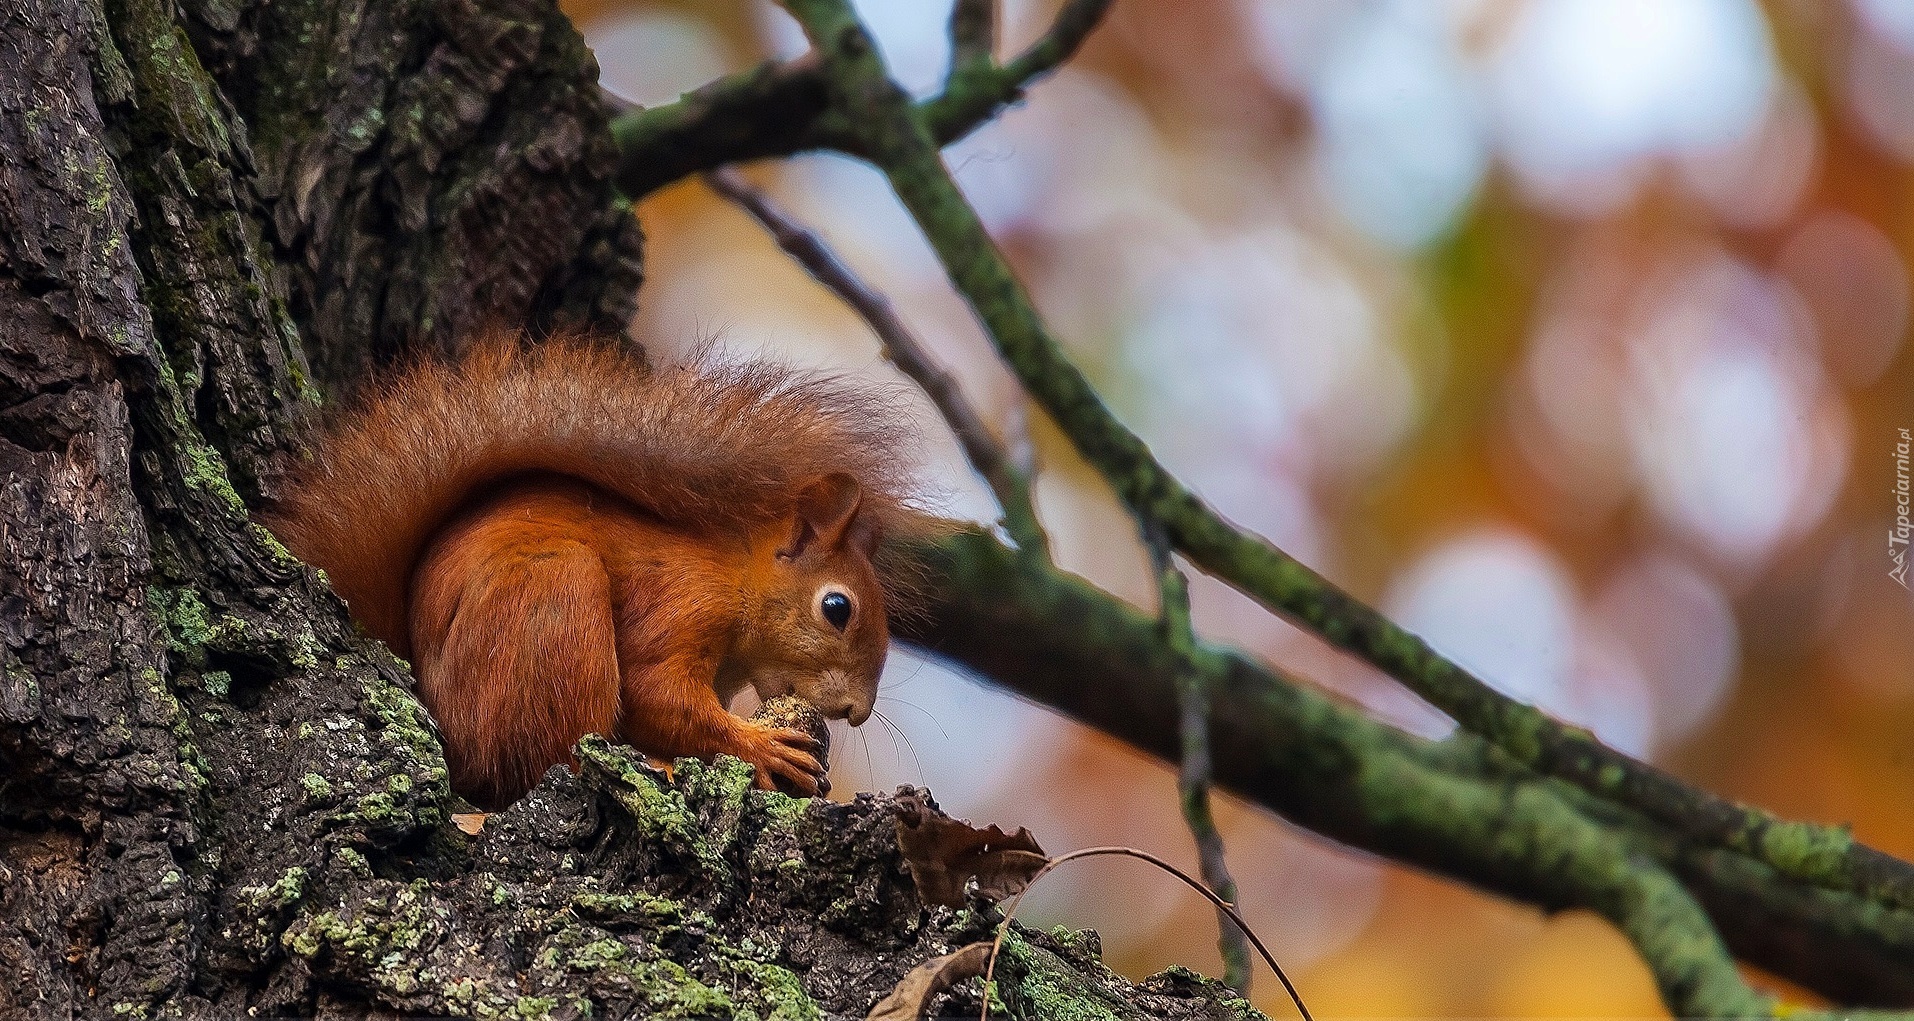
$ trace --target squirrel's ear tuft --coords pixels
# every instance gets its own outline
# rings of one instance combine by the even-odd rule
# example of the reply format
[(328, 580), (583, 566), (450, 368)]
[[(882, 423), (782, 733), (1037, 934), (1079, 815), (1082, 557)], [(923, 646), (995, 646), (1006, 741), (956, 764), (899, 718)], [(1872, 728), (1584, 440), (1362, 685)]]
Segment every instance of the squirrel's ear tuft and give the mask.
[(816, 478), (801, 490), (796, 501), (792, 537), (779, 554), (794, 558), (815, 542), (832, 548), (843, 542), (857, 515), (862, 499), (862, 488), (855, 478), (843, 472), (833, 472)]

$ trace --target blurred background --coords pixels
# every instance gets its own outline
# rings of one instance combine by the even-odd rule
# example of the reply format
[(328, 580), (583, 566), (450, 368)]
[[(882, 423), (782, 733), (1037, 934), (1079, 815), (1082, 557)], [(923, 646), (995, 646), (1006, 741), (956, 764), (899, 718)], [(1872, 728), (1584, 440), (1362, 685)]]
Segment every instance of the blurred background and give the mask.
[[(1055, 329), (1124, 419), (1215, 506), (1373, 603), (1497, 685), (1701, 785), (1803, 819), (1846, 823), (1875, 847), (1914, 856), (1914, 600), (1888, 574), (1899, 430), (1914, 426), (1914, 358), (1907, 343), (1914, 214), (1914, 2), (1895, 0), (1122, 0), (1082, 54), (1019, 107), (947, 152), (948, 161)], [(1334, 846), (1227, 799), (1218, 808), (1244, 907), (1321, 1017), (1660, 1017), (1648, 975), (1618, 934), (1585, 913), (1546, 918)], [(1030, 827), (1052, 853), (1095, 843), (1132, 844), (1194, 866), (1168, 767), (943, 667), (895, 654), (875, 722), (836, 741), (838, 791), (927, 783), (953, 815)], [(1041, 466), (1038, 497), (1062, 565), (1145, 607), (1153, 594), (1130, 524), (1099, 482), (1024, 404), (878, 174), (843, 157), (805, 156), (752, 174), (886, 293), (991, 418)], [(898, 382), (857, 320), (793, 266), (744, 215), (687, 182), (640, 205), (650, 258), (637, 335), (659, 352), (715, 336), (728, 346)], [(567, 1), (614, 92), (646, 106), (804, 44), (795, 24), (766, 2)], [(1111, 965), (1135, 978), (1177, 962), (1217, 973), (1213, 915), (1194, 896), (1138, 863), (1102, 861), (1059, 871), (1028, 898), (1027, 921), (1098, 928)], [(1423, 735), (1447, 733), (1444, 717), (1209, 580), (1195, 580), (1198, 626)], [(936, 91), (947, 63), (946, 1), (864, 0), (859, 5), (901, 82), (923, 96)], [(949, 511), (989, 521), (994, 507), (926, 406), (923, 454)], [(1055, 3), (1006, 0), (1003, 47), (1015, 51), (1041, 31)], [(1259, 974), (1256, 1001), (1277, 1016), (1291, 1013), (1273, 979)]]

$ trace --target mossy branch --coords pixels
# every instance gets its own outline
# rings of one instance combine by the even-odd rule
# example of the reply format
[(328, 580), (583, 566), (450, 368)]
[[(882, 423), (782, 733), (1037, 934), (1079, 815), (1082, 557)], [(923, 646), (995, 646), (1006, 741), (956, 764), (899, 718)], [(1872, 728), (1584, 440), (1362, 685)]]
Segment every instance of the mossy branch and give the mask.
[[(857, 134), (826, 98), (827, 85), (816, 63), (808, 57), (790, 62), (770, 61), (710, 83), (672, 102), (648, 109), (625, 110), (610, 125), (621, 155), (615, 178), (622, 193), (634, 200), (677, 180), (721, 166), (824, 148), (846, 148)], [(1112, 0), (1073, 0), (1061, 14), (1054, 29), (1007, 64), (998, 65), (988, 53), (994, 38), (994, 5), (964, 1), (953, 12), (953, 28), (958, 30), (951, 71), (942, 94), (922, 102), (922, 117), (940, 146), (959, 140), (1021, 98), (1025, 89), (1073, 56)]]
[(827, 110), (822, 79), (813, 65), (773, 62), (712, 82), (666, 105), (623, 113), (612, 119), (611, 130), (621, 155), (615, 180), (621, 193), (634, 200), (675, 181), (729, 163), (793, 154), (829, 144), (818, 123)]
[[(1171, 762), (1181, 755), (1178, 683), (1192, 679), (1211, 693), (1210, 742), (1215, 783), (1317, 834), (1548, 910), (1587, 905), (1613, 917), (1620, 878), (1603, 875), (1597, 888), (1585, 885), (1600, 869), (1562, 870), (1553, 835), (1574, 835), (1583, 851), (1626, 869), (1644, 862), (1675, 878), (1704, 908), (1730, 949), (1748, 962), (1842, 1002), (1894, 1005), (1914, 1002), (1914, 912), (1790, 881), (1742, 852), (1696, 847), (1654, 820), (1515, 763), (1496, 747), (1465, 731), (1435, 742), (1404, 734), (1237, 651), (1198, 641), (1186, 653), (1163, 642), (1160, 621), (1072, 575), (1027, 559), (981, 532), (969, 531), (913, 552), (938, 580), (922, 613), (900, 625), (899, 638), (984, 674), (1010, 690)], [(1663, 960), (1656, 973), (1676, 974), (1690, 966)], [(1595, 846), (1598, 830), (1615, 842), (1605, 850)], [(1692, 951), (1715, 946), (1704, 940), (1683, 945)], [(1643, 953), (1666, 954), (1658, 943)]]
[(1845, 829), (1782, 820), (1760, 809), (1728, 802), (1603, 745), (1586, 731), (1557, 722), (1534, 707), (1508, 697), (1262, 538), (1234, 528), (1169, 472), (1138, 437), (1119, 422), (1048, 331), (1028, 296), (943, 165), (924, 109), (914, 105), (888, 77), (879, 56), (848, 7), (824, 0), (795, 0), (789, 6), (811, 34), (831, 104), (857, 132), (847, 147), (882, 170), (1013, 372), (1129, 507), (1157, 523), (1190, 562), (1334, 645), (1364, 659), (1530, 768), (1565, 779), (1654, 817), (1694, 840), (1751, 854), (1790, 878), (1828, 889), (1850, 891), (1895, 907), (1914, 907), (1914, 866), (1856, 842)]
[[(816, 46), (808, 57), (723, 80), (681, 102), (620, 121), (627, 192), (636, 194), (702, 166), (827, 146), (867, 158), (885, 173), (1014, 372), (1125, 502), (1195, 564), (1402, 681), (1458, 719), (1468, 731), (1440, 744), (1418, 742), (1297, 687), (1242, 657), (1199, 645), (1186, 656), (1166, 646), (1158, 629), (1115, 601), (979, 536), (958, 536), (930, 555), (944, 569), (930, 628), (904, 635), (980, 669), (1014, 689), (1170, 759), (1181, 743), (1163, 724), (1179, 716), (1172, 677), (1199, 676), (1217, 693), (1211, 736), (1217, 781), (1322, 833), (1544, 906), (1588, 905), (1604, 913), (1634, 939), (1674, 1010), (1697, 1014), (1766, 1013), (1771, 1007), (1735, 975), (1715, 926), (1737, 954), (1840, 999), (1894, 1003), (1914, 998), (1903, 963), (1914, 950), (1909, 867), (1832, 829), (1781, 821), (1690, 788), (1500, 694), (1265, 541), (1232, 528), (1169, 473), (1114, 417), (1059, 347), (943, 167), (937, 150), (1016, 98), (1023, 86), (1073, 53), (1108, 3), (1071, 2), (1052, 34), (1002, 68), (990, 61), (969, 6), (968, 46), (939, 97), (916, 105), (892, 82), (853, 11), (840, 0), (789, 0)], [(747, 126), (779, 102), (795, 115), (756, 135)], [(1058, 632), (1012, 644), (999, 641), (1006, 628)], [(1094, 689), (1064, 678), (1101, 677)]]
[(998, 0), (954, 0), (948, 24), (948, 33), (952, 46), (949, 70), (946, 77), (945, 90), (949, 91), (951, 81), (957, 77), (960, 69), (979, 61), (989, 62), (994, 59), (1000, 13)]
[[(922, 123), (942, 145), (965, 135), (1021, 99), (1026, 89), (1073, 57), (1109, 7), (1113, 0), (1070, 0), (1047, 33), (1007, 64), (998, 65), (988, 53), (963, 44), (965, 40), (953, 31), (953, 64), (943, 93), (919, 106)], [(959, 27), (953, 12), (953, 29)]]
[[(1270, 544), (1232, 528), (1160, 465), (1145, 445), (1118, 422), (1056, 343), (942, 163), (930, 115), (892, 82), (869, 35), (845, 0), (786, 0), (815, 47), (807, 62), (824, 86), (827, 108), (819, 120), (848, 133), (836, 146), (866, 158), (882, 170), (1014, 372), (1135, 512), (1158, 527), (1198, 566), (1401, 680), (1497, 746), (1516, 768), (1569, 778), (1600, 799), (1641, 812), (1677, 833), (1745, 853), (1777, 873), (1836, 891), (1860, 893), (1892, 909), (1906, 904), (1897, 885), (1906, 865), (1851, 843), (1844, 833), (1777, 821), (1694, 790), (1500, 694)], [(1448, 804), (1458, 825), (1496, 827), (1457, 844), (1555, 864), (1562, 903), (1586, 904), (1604, 912), (1635, 940), (1672, 1008), (1689, 1014), (1739, 1016), (1771, 1009), (1742, 982), (1696, 899), (1662, 869), (1643, 864), (1622, 831), (1596, 821), (1559, 794), (1466, 798), (1467, 788), (1449, 784), (1422, 793)], [(1387, 756), (1356, 763), (1371, 773), (1388, 765)], [(1072, 4), (1065, 13), (1103, 9), (1101, 4)], [(1407, 777), (1392, 777), (1387, 789), (1398, 796)], [(1580, 868), (1560, 869), (1571, 858)]]

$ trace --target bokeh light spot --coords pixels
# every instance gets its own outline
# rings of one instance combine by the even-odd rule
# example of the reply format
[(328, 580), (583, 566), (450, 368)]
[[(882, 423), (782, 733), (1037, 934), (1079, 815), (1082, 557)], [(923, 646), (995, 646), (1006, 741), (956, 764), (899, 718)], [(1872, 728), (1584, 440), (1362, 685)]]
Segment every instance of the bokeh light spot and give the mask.
[(1527, 185), (1569, 205), (1592, 193), (1587, 183), (1657, 153), (1726, 143), (1757, 131), (1776, 89), (1777, 71), (1765, 20), (1753, 0), (1537, 0), (1527, 5), (1490, 73), (1507, 157)]
[(596, 18), (578, 26), (587, 43), (598, 57), (600, 85), (626, 101), (646, 106), (669, 102), (732, 69), (724, 41), (704, 19), (664, 10), (648, 9), (620, 9), (616, 13)]

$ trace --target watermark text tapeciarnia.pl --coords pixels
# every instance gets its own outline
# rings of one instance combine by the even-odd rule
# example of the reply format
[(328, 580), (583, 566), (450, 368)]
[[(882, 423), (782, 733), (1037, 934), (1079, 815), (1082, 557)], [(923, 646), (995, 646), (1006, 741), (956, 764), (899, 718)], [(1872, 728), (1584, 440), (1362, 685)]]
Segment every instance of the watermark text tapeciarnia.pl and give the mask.
[(1888, 533), (1888, 549), (1890, 564), (1889, 576), (1904, 588), (1908, 587), (1907, 571), (1910, 534), (1910, 430), (1905, 427), (1899, 429), (1899, 437), (1895, 447), (1895, 483), (1893, 493), (1896, 515)]

